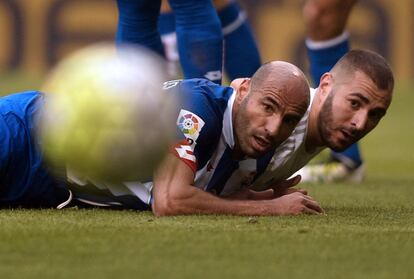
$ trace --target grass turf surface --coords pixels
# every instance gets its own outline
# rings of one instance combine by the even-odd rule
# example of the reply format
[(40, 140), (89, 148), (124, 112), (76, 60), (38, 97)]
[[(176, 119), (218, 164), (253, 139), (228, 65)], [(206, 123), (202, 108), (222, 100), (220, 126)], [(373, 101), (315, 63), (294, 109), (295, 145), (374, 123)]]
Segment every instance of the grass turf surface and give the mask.
[[(413, 103), (412, 86), (399, 86), (388, 114), (377, 129), (362, 142), (362, 148), (367, 164), (367, 181), (361, 185), (340, 184), (336, 185), (303, 186), (322, 204), (327, 214), (323, 216), (265, 217), (195, 216), (164, 218), (154, 218), (152, 214), (126, 211), (82, 210), (70, 209), (61, 211), (53, 210), (0, 210), (0, 278), (73, 278), (77, 277), (100, 278), (126, 277), (153, 278), (316, 278), (412, 278), (414, 267), (411, 263), (414, 256), (414, 206), (412, 200), (414, 193), (414, 154), (412, 144), (414, 137), (413, 114), (410, 110)], [(16, 88), (1, 88), (3, 93), (27, 89), (26, 84), (18, 82)], [(0, 79), (0, 84), (11, 84), (9, 75), (6, 80)]]

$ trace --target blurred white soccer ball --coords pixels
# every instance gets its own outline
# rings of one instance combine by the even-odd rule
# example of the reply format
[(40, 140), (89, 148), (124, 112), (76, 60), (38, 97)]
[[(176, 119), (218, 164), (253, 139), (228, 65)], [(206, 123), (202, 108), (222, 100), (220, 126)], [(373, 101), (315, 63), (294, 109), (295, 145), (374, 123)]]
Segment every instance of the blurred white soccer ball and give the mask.
[(39, 134), (46, 158), (54, 164), (65, 165), (82, 176), (101, 181), (126, 181), (150, 179), (153, 172), (167, 151), (175, 133), (176, 101), (162, 89), (162, 85), (167, 79), (164, 61), (154, 54), (141, 48), (126, 46), (115, 47), (108, 43), (101, 43), (78, 51), (58, 64), (46, 81), (42, 89), (45, 94), (45, 106), (41, 117)]

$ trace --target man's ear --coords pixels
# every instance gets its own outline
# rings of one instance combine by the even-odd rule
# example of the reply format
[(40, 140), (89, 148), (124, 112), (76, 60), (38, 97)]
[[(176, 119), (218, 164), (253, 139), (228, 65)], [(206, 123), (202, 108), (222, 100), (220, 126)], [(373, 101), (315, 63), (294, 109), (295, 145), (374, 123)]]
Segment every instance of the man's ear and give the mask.
[(331, 73), (330, 72), (326, 72), (328, 73), (325, 73), (321, 76), (319, 86), (319, 90), (320, 94), (322, 94), (324, 98), (328, 95), (331, 90), (333, 83), (333, 77)]
[(230, 88), (231, 87), (235, 89), (238, 90), (238, 87), (239, 89), (241, 83), (243, 82), (244, 78), (239, 78), (232, 80), (230, 84)]
[(250, 87), (251, 79), (249, 78), (244, 78), (240, 80), (240, 81), (237, 88), (234, 88), (237, 90), (236, 99), (239, 102), (241, 102), (247, 95), (249, 91)]

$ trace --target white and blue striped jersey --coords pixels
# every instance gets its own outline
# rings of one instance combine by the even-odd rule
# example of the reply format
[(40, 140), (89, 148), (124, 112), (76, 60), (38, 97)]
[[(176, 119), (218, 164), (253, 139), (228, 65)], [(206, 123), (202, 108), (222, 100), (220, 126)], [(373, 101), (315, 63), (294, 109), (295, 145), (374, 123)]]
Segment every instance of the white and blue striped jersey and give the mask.
[[(189, 79), (191, 80), (173, 81), (167, 82), (164, 87), (168, 90), (172, 88), (171, 94), (177, 94), (182, 103), (177, 112), (177, 143), (172, 147), (171, 152), (191, 168), (195, 175), (194, 185), (206, 191), (220, 195), (224, 195), (236, 189), (250, 185), (256, 176), (264, 171), (272, 156), (273, 150), (258, 160), (249, 158), (239, 161), (232, 159), (232, 151), (234, 144), (232, 118), (232, 109), (236, 93), (234, 89), (230, 87), (221, 86), (204, 79)], [(81, 202), (104, 206), (118, 206), (123, 208), (150, 209), (152, 182), (128, 182), (116, 184), (111, 184), (81, 179), (69, 171), (68, 176), (75, 198)]]

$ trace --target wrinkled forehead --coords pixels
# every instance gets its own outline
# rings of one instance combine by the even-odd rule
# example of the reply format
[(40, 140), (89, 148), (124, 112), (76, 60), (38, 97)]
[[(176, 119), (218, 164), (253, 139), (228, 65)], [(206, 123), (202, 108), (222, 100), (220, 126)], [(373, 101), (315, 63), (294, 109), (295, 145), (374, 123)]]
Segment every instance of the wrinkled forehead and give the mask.
[(283, 110), (289, 111), (293, 111), (300, 114), (304, 114), (309, 106), (310, 90), (308, 86), (298, 84), (290, 83), (277, 83), (272, 86), (263, 86), (260, 94), (256, 94), (261, 98), (277, 100), (280, 106), (283, 106)]

